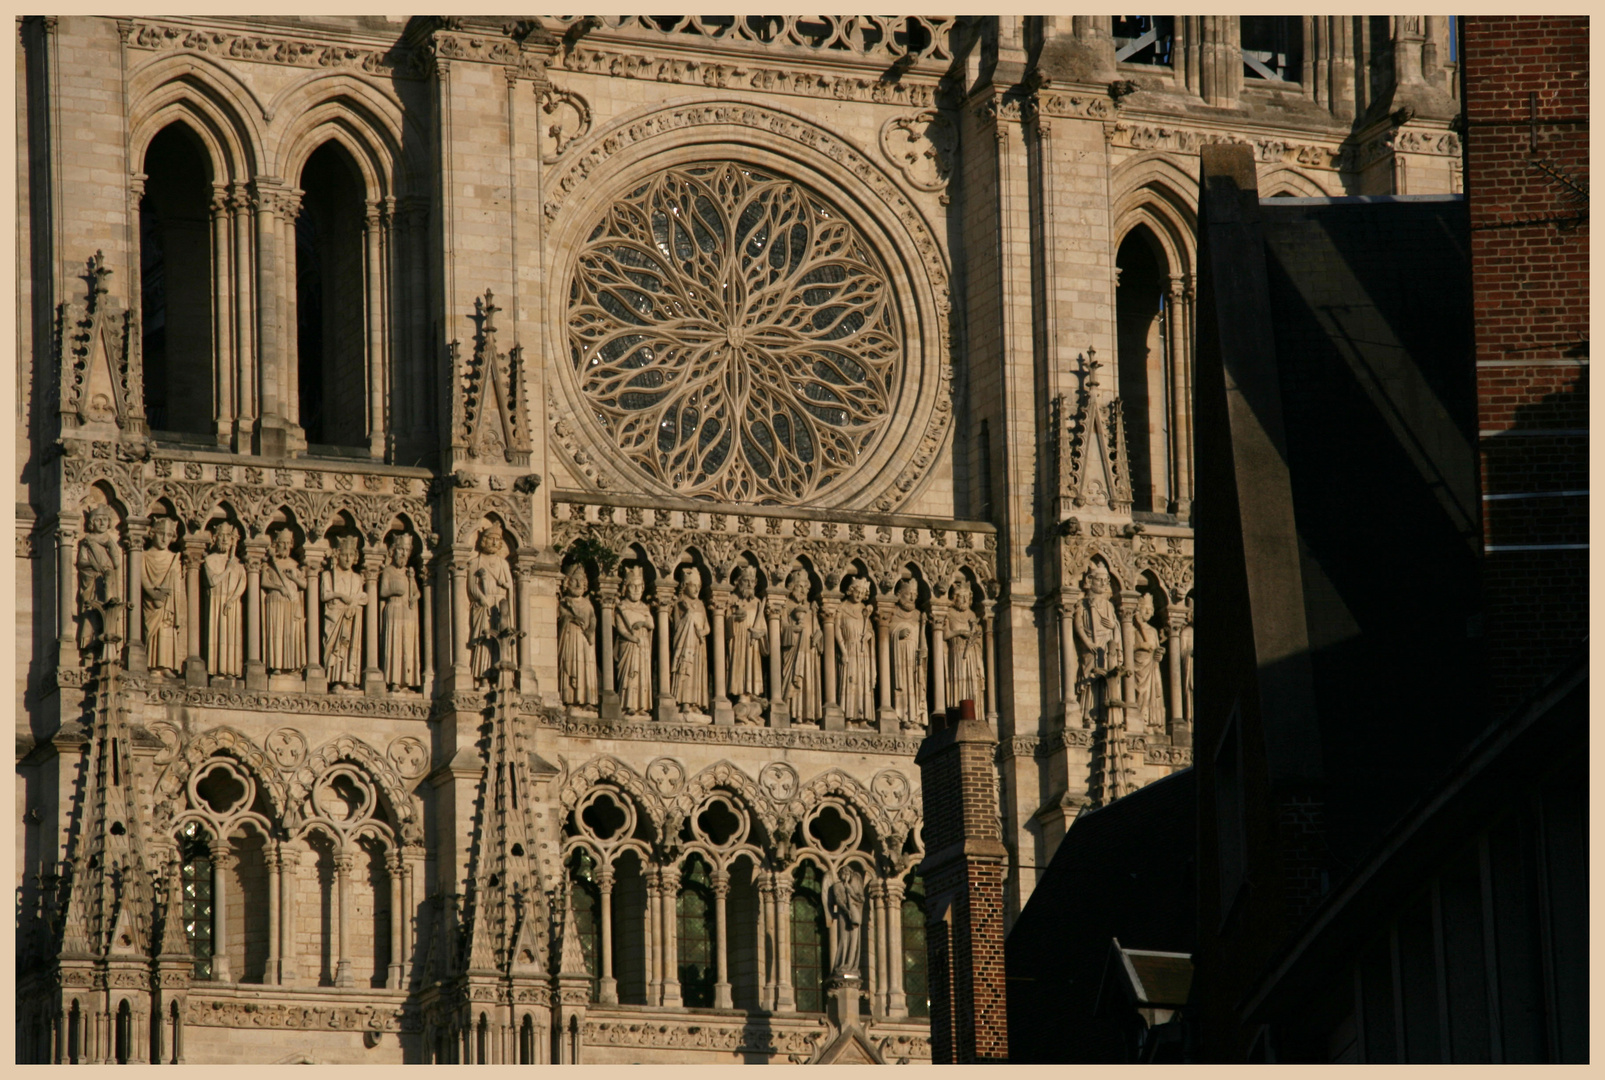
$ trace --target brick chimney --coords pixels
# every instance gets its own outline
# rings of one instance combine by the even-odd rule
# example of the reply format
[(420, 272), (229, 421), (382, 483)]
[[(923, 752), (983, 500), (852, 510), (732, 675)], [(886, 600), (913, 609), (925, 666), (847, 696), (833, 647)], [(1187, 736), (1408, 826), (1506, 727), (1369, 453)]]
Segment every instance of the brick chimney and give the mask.
[(944, 727), (934, 727), (916, 755), (922, 778), (926, 854), (920, 868), (927, 894), (927, 942), (931, 1007), (931, 1042), (933, 1063), (996, 1063), (1008, 1060), (1004, 959), (1003, 890), (1008, 858), (1000, 836), (995, 765), (996, 735), (986, 723), (975, 718), (975, 702), (966, 699), (950, 714)]

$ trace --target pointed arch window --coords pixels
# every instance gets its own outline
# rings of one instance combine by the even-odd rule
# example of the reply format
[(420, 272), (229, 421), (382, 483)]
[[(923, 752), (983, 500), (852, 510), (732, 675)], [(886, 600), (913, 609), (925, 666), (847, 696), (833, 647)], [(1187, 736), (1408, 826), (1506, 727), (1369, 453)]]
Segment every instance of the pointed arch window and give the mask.
[(580, 942), (586, 970), (590, 977), (590, 1000), (594, 1002), (599, 999), (599, 982), (601, 947), (601, 893), (597, 878), (596, 862), (589, 853), (581, 849), (576, 852), (571, 861), (572, 909), (576, 933)]
[(312, 447), (365, 449), (369, 447), (369, 328), (381, 315), (371, 309), (367, 273), (379, 270), (365, 265), (365, 231), (368, 227), (363, 181), (354, 162), (342, 146), (330, 140), (311, 153), (300, 175), (301, 205), (295, 223), (295, 277), (298, 413), (307, 441)]
[(799, 1012), (824, 1012), (824, 983), (828, 962), (828, 936), (823, 899), (823, 878), (820, 870), (811, 863), (805, 863), (796, 871), (791, 899), (792, 975), (796, 1007)]
[(1166, 513), (1172, 493), (1171, 470), (1169, 466), (1173, 403), (1171, 399), (1171, 374), (1169, 277), (1156, 240), (1146, 226), (1139, 226), (1126, 235), (1117, 252), (1117, 351), (1119, 395), (1122, 403), (1134, 510)]
[(181, 917), (193, 961), (193, 978), (198, 979), (212, 979), (212, 962), (214, 953), (213, 920), (213, 871), (208, 838), (196, 824), (192, 822), (185, 826), (181, 834)]
[(156, 432), (208, 437), (215, 436), (216, 397), (212, 257), (213, 181), (209, 158), (197, 135), (183, 122), (175, 122), (162, 129), (149, 143), (143, 163), (145, 177), (139, 204), (140, 256), (140, 325), (144, 400), (149, 427)]
[(683, 1003), (690, 1007), (712, 1007), (716, 977), (715, 951), (717, 934), (715, 904), (710, 874), (705, 861), (693, 856), (687, 862), (681, 878), (676, 903), (677, 927), (677, 967)]
[(916, 874), (909, 877), (901, 904), (903, 985), (906, 996), (909, 1016), (921, 1018), (930, 1016), (925, 919), (925, 894), (922, 878)]

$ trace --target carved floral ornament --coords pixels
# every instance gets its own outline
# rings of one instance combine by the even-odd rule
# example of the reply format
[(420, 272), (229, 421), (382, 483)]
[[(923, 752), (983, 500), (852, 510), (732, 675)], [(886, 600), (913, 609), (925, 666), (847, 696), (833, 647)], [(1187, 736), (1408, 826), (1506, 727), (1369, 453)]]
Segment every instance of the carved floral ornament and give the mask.
[[(952, 417), (948, 352), (952, 331), (945, 253), (903, 186), (831, 132), (777, 111), (740, 102), (665, 108), (574, 139), (555, 170), (544, 209), (554, 250), (575, 252), (565, 289), (551, 293), (553, 352), (564, 356), (547, 416), (577, 479), (590, 485), (731, 502), (849, 506), (888, 512), (914, 492), (945, 443)], [(685, 164), (659, 166), (664, 151)], [(605, 168), (609, 185), (590, 183)]]
[(902, 331), (882, 262), (840, 210), (799, 183), (729, 162), (698, 164), (659, 172), (608, 209), (580, 253), (569, 298), (569, 352), (582, 392), (618, 450), (643, 471), (679, 494), (737, 502), (802, 502), (851, 473), (883, 434), (903, 367)]

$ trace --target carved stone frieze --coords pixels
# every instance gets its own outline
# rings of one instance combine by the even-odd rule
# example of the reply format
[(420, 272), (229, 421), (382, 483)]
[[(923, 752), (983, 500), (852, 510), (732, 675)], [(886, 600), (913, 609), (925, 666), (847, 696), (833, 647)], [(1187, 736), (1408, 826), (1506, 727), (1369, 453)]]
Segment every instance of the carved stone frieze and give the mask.
[(419, 78), (427, 73), (427, 57), (400, 45), (385, 49), (368, 49), (345, 45), (334, 45), (274, 35), (245, 34), (143, 21), (135, 23), (128, 40), (131, 47), (154, 51), (181, 50), (199, 52), (227, 59), (319, 68), (352, 68), (374, 75)]
[(185, 686), (166, 684), (154, 687), (150, 692), (150, 700), (159, 704), (235, 710), (257, 713), (268, 712), (299, 715), (352, 716), (397, 719), (427, 719), (431, 705), (420, 697), (415, 699), (384, 698), (342, 694), (310, 695)]
[(587, 1016), (583, 1028), (583, 1039), (589, 1045), (711, 1050), (779, 1055), (813, 1055), (827, 1034), (822, 1019), (816, 1029), (784, 1030), (768, 1023), (752, 1025), (630, 1019), (597, 1019)]
[(881, 103), (922, 108), (931, 106), (935, 99), (935, 84), (857, 76), (843, 76), (776, 66), (741, 64), (646, 56), (622, 50), (577, 48), (557, 55), (556, 63), (568, 71), (727, 90), (745, 90), (839, 100)]
[(243, 1029), (256, 1028), (390, 1032), (415, 1031), (420, 1026), (415, 1014), (389, 1005), (373, 1004), (338, 1005), (307, 1005), (258, 1001), (212, 1000), (197, 997), (192, 989), (186, 1003), (183, 1022), (187, 1025)]
[(880, 754), (913, 757), (923, 739), (866, 731), (823, 731), (805, 728), (728, 727), (707, 725), (651, 723), (610, 723), (582, 717), (567, 717), (548, 721), (542, 716), (537, 723), (557, 728), (566, 736), (652, 742), (761, 747), (780, 749), (803, 749)]
[(546, 86), (539, 91), (537, 99), (542, 115), (540, 130), (541, 159), (544, 164), (554, 164), (574, 142), (586, 136), (592, 127), (592, 113), (588, 102), (579, 94), (553, 86)]
[(1249, 135), (1134, 121), (1121, 121), (1106, 128), (1106, 137), (1112, 146), (1140, 150), (1196, 155), (1206, 145), (1245, 145), (1251, 148), (1257, 161), (1264, 163), (1284, 163), (1326, 170), (1347, 169), (1340, 146), (1292, 141), (1274, 136)]

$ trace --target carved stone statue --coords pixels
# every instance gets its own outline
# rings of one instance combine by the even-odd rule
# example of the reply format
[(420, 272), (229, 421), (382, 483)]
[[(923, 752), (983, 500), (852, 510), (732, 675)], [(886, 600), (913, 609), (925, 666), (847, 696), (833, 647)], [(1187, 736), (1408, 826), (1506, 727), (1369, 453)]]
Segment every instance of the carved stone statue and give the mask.
[(905, 729), (925, 728), (928, 722), (926, 615), (917, 609), (918, 585), (912, 578), (905, 578), (895, 587), (896, 605), (892, 612), (890, 629), (893, 657), (893, 705)]
[(735, 594), (730, 603), (728, 620), (727, 665), (728, 691), (738, 704), (735, 713), (737, 723), (750, 724), (761, 723), (761, 706), (757, 703), (762, 699), (765, 661), (768, 651), (767, 625), (764, 613), (764, 601), (755, 595), (755, 573), (749, 565), (737, 568), (734, 576)]
[(821, 661), (824, 645), (817, 606), (808, 599), (810, 579), (803, 570), (795, 570), (788, 579), (788, 601), (782, 621), (782, 684), (789, 714), (793, 722), (817, 722), (823, 717), (823, 699), (821, 679)]
[(469, 560), (467, 581), (470, 609), (471, 672), (475, 680), (481, 680), (501, 658), (504, 636), (514, 630), (512, 574), (505, 555), (505, 546), (500, 529), (492, 524), (479, 533), (476, 554)]
[(1073, 626), (1081, 668), (1078, 684), (1079, 700), (1085, 722), (1091, 724), (1105, 719), (1105, 703), (1112, 698), (1119, 700), (1118, 679), (1123, 657), (1118, 613), (1112, 601), (1108, 572), (1101, 564), (1095, 562), (1084, 577), (1084, 596), (1076, 611)]
[(78, 626), (77, 643), (80, 650), (88, 650), (104, 631), (116, 634), (120, 625), (118, 615), (121, 593), (120, 555), (115, 514), (110, 506), (102, 503), (88, 511), (86, 531), (78, 542), (76, 561), (78, 588)]
[(839, 656), (839, 690), (845, 718), (849, 720), (872, 720), (876, 714), (875, 686), (876, 672), (875, 637), (869, 600), (870, 583), (866, 577), (854, 577), (848, 587), (848, 597), (839, 606), (836, 621), (836, 646)]
[(973, 591), (968, 581), (961, 578), (952, 588), (952, 605), (948, 613), (943, 633), (947, 646), (948, 667), (946, 693), (947, 704), (954, 706), (965, 700), (974, 701), (978, 716), (985, 712), (985, 664), (982, 626), (973, 608)]
[(144, 637), (147, 650), (147, 668), (153, 671), (162, 670), (175, 673), (182, 671), (188, 648), (186, 624), (187, 606), (184, 571), (180, 554), (172, 549), (177, 534), (177, 521), (168, 517), (156, 517), (151, 523), (142, 569), (142, 609)]
[(378, 579), (378, 595), (381, 603), (380, 620), (382, 667), (387, 688), (391, 691), (422, 686), (418, 605), (421, 593), (411, 561), (415, 541), (409, 533), (398, 533), (390, 543), (387, 562)]
[(829, 885), (827, 899), (828, 909), (834, 928), (831, 973), (836, 976), (861, 974), (861, 927), (863, 922), (865, 898), (865, 884), (863, 875), (855, 866), (848, 865), (843, 867)]
[(1165, 707), (1162, 670), (1160, 662), (1166, 652), (1159, 631), (1149, 623), (1155, 612), (1153, 595), (1144, 592), (1139, 599), (1134, 622), (1132, 669), (1136, 707), (1134, 718), (1144, 726), (1140, 729), (1128, 722), (1132, 730), (1165, 731)]
[(558, 665), (561, 700), (566, 704), (595, 707), (599, 700), (599, 685), (595, 648), (595, 640), (597, 619), (595, 607), (587, 595), (589, 584), (584, 566), (574, 565), (567, 572), (558, 606)]
[(357, 556), (357, 536), (344, 535), (337, 539), (333, 565), (321, 574), (321, 594), (323, 609), (325, 662), (329, 686), (360, 687), (362, 670), (361, 641), (362, 631), (361, 610), (367, 601), (362, 575), (354, 569)]
[(650, 712), (654, 698), (651, 676), (651, 662), (653, 642), (653, 613), (643, 598), (645, 586), (642, 567), (634, 565), (626, 567), (623, 588), (624, 597), (617, 606), (614, 619), (616, 683), (622, 713), (636, 715)]
[(671, 692), (678, 704), (684, 707), (705, 711), (709, 704), (707, 642), (710, 626), (704, 604), (699, 597), (701, 582), (699, 571), (689, 566), (684, 572), (674, 610), (674, 623), (671, 642)]
[(306, 633), (304, 591), (307, 583), (305, 573), (292, 554), (294, 538), (289, 528), (281, 528), (271, 536), (269, 555), (262, 567), (260, 579), (264, 611), (264, 662), (270, 672), (300, 672), (306, 666)]
[(1184, 696), (1183, 701), (1183, 716), (1190, 722), (1193, 718), (1194, 666), (1194, 654), (1193, 650), (1194, 634), (1192, 605), (1190, 601), (1187, 608), (1187, 618), (1178, 635), (1178, 647), (1180, 651), (1183, 671)]
[(236, 677), (243, 675), (243, 645), (244, 633), (241, 601), (246, 585), (246, 570), (236, 553), (239, 537), (238, 529), (231, 522), (221, 521), (214, 527), (211, 548), (202, 563), (202, 575), (207, 591), (207, 660), (209, 674)]

